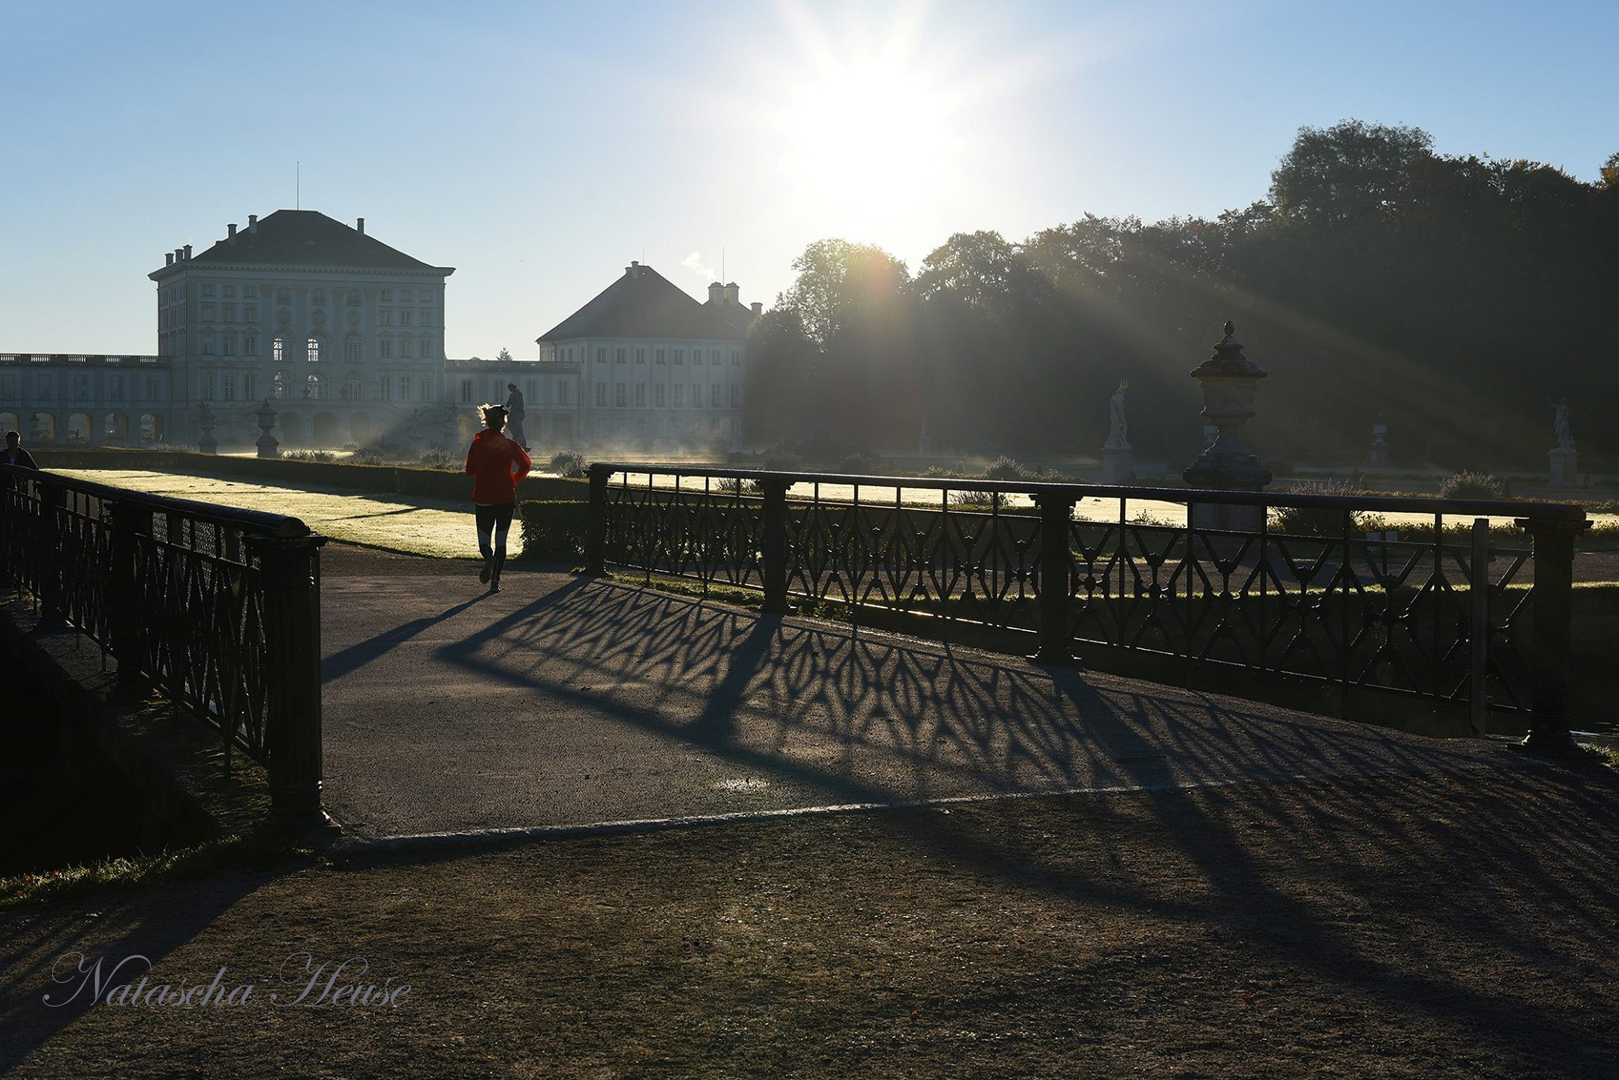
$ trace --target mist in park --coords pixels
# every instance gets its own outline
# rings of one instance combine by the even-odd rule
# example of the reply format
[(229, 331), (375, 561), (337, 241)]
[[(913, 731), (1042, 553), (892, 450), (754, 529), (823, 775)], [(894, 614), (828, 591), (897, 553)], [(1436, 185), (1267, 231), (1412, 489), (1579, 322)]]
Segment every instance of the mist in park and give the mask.
[(0, 1073), (485, 1075), (1588, 1076), (1619, 1058), (1614, 850), (1619, 848), (1619, 154), (1610, 83), (1619, 9), (1587, 4), (1125, 4), (1102, 0), (797, 0), (580, 6), (484, 3), (210, 5), (15, 0), (0, 15), (7, 221), (0, 295)]

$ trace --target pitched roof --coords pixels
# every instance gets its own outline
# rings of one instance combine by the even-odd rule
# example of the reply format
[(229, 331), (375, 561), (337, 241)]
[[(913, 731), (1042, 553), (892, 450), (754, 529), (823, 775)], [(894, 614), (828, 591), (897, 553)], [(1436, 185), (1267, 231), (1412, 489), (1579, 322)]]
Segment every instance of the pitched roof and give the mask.
[(744, 339), (754, 314), (742, 304), (702, 304), (647, 265), (632, 264), (620, 277), (590, 301), (539, 338), (538, 342), (595, 337)]
[(453, 271), (453, 267), (433, 267), (320, 212), (280, 209), (258, 221), (256, 231), (238, 229), (234, 237), (221, 240), (189, 261), (186, 265), (257, 265)]

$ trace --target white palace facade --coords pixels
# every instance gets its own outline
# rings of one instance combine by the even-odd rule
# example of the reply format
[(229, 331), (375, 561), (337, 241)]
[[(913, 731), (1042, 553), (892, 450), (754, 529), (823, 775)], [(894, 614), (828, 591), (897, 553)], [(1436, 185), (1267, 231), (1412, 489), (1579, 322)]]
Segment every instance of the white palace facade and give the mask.
[(148, 275), (156, 285), (157, 354), (103, 356), (0, 353), (0, 430), (19, 429), (28, 443), (139, 445), (196, 444), (204, 406), (215, 415), (214, 435), (225, 450), (250, 448), (261, 431), (254, 412), (265, 402), (277, 413), (272, 431), (284, 448), (387, 445), (399, 449), (458, 445), (475, 430), (477, 404), (506, 401), (509, 382), (521, 388), (527, 404), (526, 434), (535, 450), (605, 447), (674, 452), (729, 446), (738, 436), (747, 329), (761, 309), (740, 304), (735, 285), (712, 284), (704, 304), (637, 262), (593, 300), (538, 339), (539, 360), (446, 359), (444, 352), (447, 281), (455, 268), (424, 263), (367, 235), (362, 217), (352, 227), (315, 211), (281, 210), (238, 228), (195, 256), (188, 245), (165, 254), (163, 266)]

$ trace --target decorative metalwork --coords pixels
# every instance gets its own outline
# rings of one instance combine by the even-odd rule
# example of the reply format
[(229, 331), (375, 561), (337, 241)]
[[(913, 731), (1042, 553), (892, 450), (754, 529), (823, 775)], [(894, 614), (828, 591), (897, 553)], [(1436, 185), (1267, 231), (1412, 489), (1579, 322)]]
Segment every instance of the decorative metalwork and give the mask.
[[(318, 546), (324, 542), (297, 519), (156, 496), (0, 465), (0, 577), (33, 598), (43, 618), (63, 620), (116, 657), (120, 684), (148, 684), (219, 730), (228, 750), (235, 747), (268, 766), (279, 810), (294, 804), (307, 815), (311, 793), (319, 814), (319, 718)], [(281, 586), (267, 587), (266, 564), (275, 559)]]
[[(1042, 659), (1077, 648), (1128, 650), (1260, 673), (1429, 698), (1437, 704), (1509, 711), (1531, 709), (1538, 671), (1528, 620), (1569, 620), (1568, 590), (1533, 562), (1537, 549), (1491, 546), (1486, 525), (1445, 527), (1445, 519), (1511, 516), (1571, 536), (1584, 526), (1584, 512), (1575, 506), (1355, 496), (1347, 497), (696, 469), (605, 463), (592, 467), (594, 531), (604, 538), (589, 561), (636, 568), (647, 580), (659, 574), (764, 589), (766, 609), (791, 597), (844, 605), (857, 619), (876, 611), (941, 619), (945, 636), (958, 622), (1040, 635)], [(1198, 527), (1208, 504), (1248, 506), (1260, 525), (1253, 532)], [(1399, 538), (1354, 527), (1360, 514), (1422, 513), (1428, 523)], [(1275, 531), (1270, 514), (1288, 506), (1316, 516), (1309, 536)], [(1102, 521), (1074, 518), (1075, 503), (1100, 496), (1117, 505)], [(1131, 510), (1145, 502), (1174, 505), (1176, 521), (1154, 520)], [(772, 565), (769, 523), (775, 513), (784, 525), (779, 568)]]

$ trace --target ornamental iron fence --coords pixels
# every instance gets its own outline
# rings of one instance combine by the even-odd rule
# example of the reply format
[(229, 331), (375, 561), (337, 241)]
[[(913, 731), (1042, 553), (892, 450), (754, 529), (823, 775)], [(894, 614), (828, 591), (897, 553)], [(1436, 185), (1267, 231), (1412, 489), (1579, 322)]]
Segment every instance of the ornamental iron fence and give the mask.
[[(1528, 502), (1143, 488), (1071, 483), (937, 479), (602, 463), (592, 465), (587, 570), (600, 574), (610, 565), (638, 572), (760, 590), (765, 611), (786, 612), (791, 598), (843, 606), (855, 618), (874, 609), (937, 620), (995, 628), (1031, 636), (1040, 662), (1065, 662), (1078, 650), (1117, 650), (1344, 687), (1402, 694), (1466, 713), (1481, 734), (1489, 711), (1529, 714), (1530, 747), (1553, 749), (1573, 745), (1567, 730), (1573, 539), (1589, 523), (1579, 506)], [(1508, 547), (1492, 541), (1488, 519), (1506, 517), (1526, 531), (1528, 543)], [(1379, 515), (1402, 515), (1403, 531), (1373, 527)]]
[(115, 660), (119, 690), (137, 694), (155, 690), (218, 730), (227, 751), (243, 751), (268, 769), (274, 818), (292, 825), (321, 819), (322, 751), (320, 670), (319, 547), (326, 541), (296, 518), (157, 496), (0, 464), (0, 581), (31, 597), (44, 622), (69, 625), (98, 643)]

